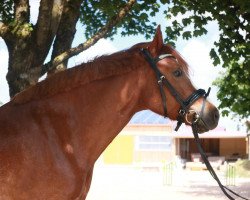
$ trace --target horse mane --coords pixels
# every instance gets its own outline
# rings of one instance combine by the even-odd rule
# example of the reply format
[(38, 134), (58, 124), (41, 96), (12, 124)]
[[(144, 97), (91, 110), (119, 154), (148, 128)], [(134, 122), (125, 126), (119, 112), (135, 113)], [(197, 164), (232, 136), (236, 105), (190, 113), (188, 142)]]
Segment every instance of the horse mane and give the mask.
[[(31, 86), (25, 90), (19, 93), (12, 98), (11, 103), (16, 104), (22, 104), (30, 102), (30, 101), (44, 99), (60, 93), (66, 92), (89, 83), (93, 81), (100, 80), (111, 76), (120, 75), (131, 71), (137, 68), (140, 65), (131, 65), (131, 61), (135, 58), (134, 54), (138, 51), (139, 48), (146, 48), (149, 43), (139, 43), (127, 50), (118, 52), (110, 55), (101, 56), (87, 63), (83, 63), (74, 67), (68, 69), (64, 71), (54, 74), (42, 81), (36, 84)], [(163, 47), (164, 53), (169, 53), (173, 55), (178, 61), (182, 67), (185, 72), (188, 72), (188, 65), (178, 52), (170, 45), (164, 45)]]
[(132, 59), (134, 58), (135, 49), (133, 48), (125, 51), (121, 51), (110, 55), (101, 56), (87, 63), (84, 63), (52, 75), (44, 80), (34, 85), (19, 93), (12, 98), (11, 102), (15, 104), (22, 104), (27, 103), (33, 100), (37, 100), (44, 99), (57, 94), (69, 91), (73, 89), (89, 83), (93, 81), (103, 79), (111, 76), (123, 74), (131, 71), (137, 68), (139, 66), (131, 64)]

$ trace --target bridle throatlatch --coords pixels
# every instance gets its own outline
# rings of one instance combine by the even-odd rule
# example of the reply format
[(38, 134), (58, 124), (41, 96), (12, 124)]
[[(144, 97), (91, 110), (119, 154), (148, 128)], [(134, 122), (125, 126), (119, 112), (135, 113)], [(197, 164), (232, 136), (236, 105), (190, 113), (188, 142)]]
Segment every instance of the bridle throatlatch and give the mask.
[(146, 59), (149, 63), (151, 67), (155, 72), (159, 87), (163, 104), (164, 117), (167, 117), (166, 95), (162, 86), (166, 86), (170, 92), (175, 98), (181, 107), (177, 119), (177, 125), (174, 131), (177, 131), (185, 120), (190, 107), (193, 103), (201, 97), (203, 97), (203, 101), (202, 106), (200, 113), (195, 112), (194, 118), (192, 122), (189, 122), (192, 127), (193, 132), (197, 147), (206, 166), (212, 176), (217, 182), (223, 193), (231, 200), (235, 200), (236, 199), (227, 193), (230, 192), (236, 196), (241, 198), (245, 200), (250, 200), (236, 193), (222, 184), (219, 179), (208, 160), (206, 155), (202, 147), (198, 134), (198, 126), (197, 128), (198, 123), (201, 123), (209, 130), (206, 124), (202, 119), (202, 115), (203, 115), (206, 102), (206, 98), (207, 98), (210, 92), (211, 88), (208, 89), (208, 92), (205, 92), (205, 90), (201, 89), (196, 90), (195, 92), (190, 95), (187, 99), (183, 100), (180, 95), (175, 89), (172, 85), (160, 71), (157, 67), (157, 62), (165, 58), (170, 57), (174, 57), (170, 54), (163, 54), (156, 58), (151, 57), (150, 52), (146, 49), (141, 49), (141, 51), (144, 55)]

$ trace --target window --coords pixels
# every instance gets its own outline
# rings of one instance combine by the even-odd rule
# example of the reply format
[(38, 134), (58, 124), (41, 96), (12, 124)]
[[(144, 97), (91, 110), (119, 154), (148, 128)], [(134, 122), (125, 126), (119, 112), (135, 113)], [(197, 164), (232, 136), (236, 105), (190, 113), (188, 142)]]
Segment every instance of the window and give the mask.
[(143, 135), (145, 136), (137, 136), (136, 143), (136, 150), (143, 151), (171, 151), (172, 143), (172, 137), (164, 136), (147, 136)]

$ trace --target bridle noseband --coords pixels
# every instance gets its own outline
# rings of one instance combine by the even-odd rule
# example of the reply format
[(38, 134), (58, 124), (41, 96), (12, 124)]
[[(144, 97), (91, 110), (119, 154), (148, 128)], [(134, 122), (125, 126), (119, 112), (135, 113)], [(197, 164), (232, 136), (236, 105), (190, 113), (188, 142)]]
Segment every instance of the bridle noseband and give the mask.
[[(144, 55), (146, 59), (149, 63), (154, 72), (155, 72), (159, 87), (163, 104), (164, 116), (165, 117), (167, 117), (167, 112), (166, 95), (164, 91), (163, 86), (167, 87), (171, 93), (180, 105), (181, 107), (178, 114), (177, 121), (177, 125), (174, 131), (178, 131), (179, 128), (185, 120), (185, 117), (187, 114), (191, 105), (197, 100), (201, 97), (204, 97), (205, 100), (209, 94), (210, 90), (210, 87), (207, 93), (204, 89), (199, 89), (192, 93), (187, 99), (183, 100), (181, 96), (175, 89), (172, 85), (160, 71), (157, 66), (157, 62), (167, 57), (174, 57), (170, 54), (165, 54), (158, 56), (160, 57), (154, 58), (152, 57), (147, 49), (141, 49), (141, 51)], [(201, 113), (203, 113), (204, 107), (204, 105), (202, 111)], [(206, 124), (203, 121), (204, 125)]]

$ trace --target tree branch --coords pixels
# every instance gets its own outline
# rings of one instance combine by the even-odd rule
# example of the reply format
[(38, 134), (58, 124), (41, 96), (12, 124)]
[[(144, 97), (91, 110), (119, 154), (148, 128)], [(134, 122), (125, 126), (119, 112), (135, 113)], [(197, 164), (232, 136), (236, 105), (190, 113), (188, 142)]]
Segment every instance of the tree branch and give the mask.
[(9, 49), (13, 49), (15, 45), (20, 38), (25, 38), (25, 39), (29, 38), (31, 34), (31, 30), (29, 24), (30, 14), (30, 10), (29, 1), (27, 0), (14, 0), (14, 19), (9, 20), (5, 23), (1, 21), (0, 24), (0, 35), (4, 40)]
[[(51, 58), (53, 59), (58, 55), (71, 48), (72, 42), (73, 41), (76, 30), (76, 24), (79, 18), (80, 14), (80, 9), (79, 9), (83, 0), (69, 0), (65, 5), (63, 10), (61, 19), (57, 32), (53, 47), (52, 55)], [(48, 72), (48, 74), (52, 74), (58, 71), (63, 70), (67, 68), (67, 60), (66, 60), (59, 65), (51, 71)]]
[(0, 21), (0, 37), (5, 38), (5, 36), (8, 32), (9, 31), (9, 27), (4, 23)]
[(28, 22), (29, 22), (30, 16), (30, 11), (29, 0), (15, 0), (14, 3), (14, 12), (15, 20), (19, 22), (19, 23)]
[(65, 0), (41, 0), (40, 2), (39, 15), (37, 23), (35, 29), (36, 47), (40, 54), (38, 59), (42, 61), (44, 60), (47, 55), (48, 51), (57, 31), (61, 16), (62, 12), (62, 10)]
[(51, 61), (42, 66), (41, 71), (41, 76), (48, 72), (48, 71), (53, 69), (57, 67), (59, 64), (73, 56), (74, 56), (87, 49), (93, 45), (100, 39), (106, 36), (112, 29), (115, 26), (122, 20), (123, 20), (132, 8), (132, 7), (136, 2), (136, 0), (129, 0), (125, 6), (120, 10), (116, 16), (115, 16), (104, 26), (95, 34), (89, 39), (84, 43), (81, 44), (76, 47), (70, 49), (61, 54), (56, 57)]

